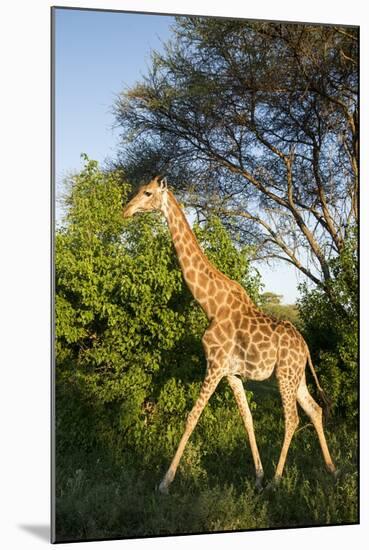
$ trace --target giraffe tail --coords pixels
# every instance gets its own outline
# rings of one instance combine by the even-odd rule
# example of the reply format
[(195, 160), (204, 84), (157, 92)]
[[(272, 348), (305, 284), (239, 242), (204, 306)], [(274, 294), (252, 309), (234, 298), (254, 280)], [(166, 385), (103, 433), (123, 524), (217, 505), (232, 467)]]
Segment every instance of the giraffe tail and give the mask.
[(323, 405), (325, 418), (327, 419), (331, 416), (332, 410), (332, 402), (322, 388), (320, 384), (312, 362), (309, 350), (307, 346), (307, 359), (309, 366), (317, 387), (318, 393)]

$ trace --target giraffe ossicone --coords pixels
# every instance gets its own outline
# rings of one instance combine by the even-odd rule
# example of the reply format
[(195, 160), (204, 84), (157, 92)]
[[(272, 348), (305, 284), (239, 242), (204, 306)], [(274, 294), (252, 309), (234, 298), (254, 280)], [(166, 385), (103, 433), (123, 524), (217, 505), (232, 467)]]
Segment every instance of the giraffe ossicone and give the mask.
[(176, 198), (167, 186), (166, 179), (158, 176), (142, 187), (123, 210), (123, 216), (128, 218), (139, 212), (160, 211), (165, 217), (184, 278), (189, 289), (209, 320), (209, 325), (204, 334), (202, 340), (207, 362), (206, 374), (197, 400), (187, 418), (186, 427), (170, 466), (159, 486), (160, 492), (167, 493), (176, 471), (187, 442), (196, 425), (203, 410), (222, 378), (226, 377), (233, 393), (248, 436), (255, 468), (256, 484), (260, 489), (263, 477), (263, 469), (256, 441), (251, 413), (241, 379), (260, 381), (267, 379), (275, 372), (281, 396), (285, 422), (285, 435), (274, 478), (277, 483), (282, 475), (290, 443), (298, 424), (297, 402), (310, 418), (316, 430), (326, 466), (331, 473), (336, 472), (327, 444), (323, 427), (322, 410), (310, 394), (306, 385), (305, 368), (308, 363), (320, 392), (322, 391), (312, 364), (308, 347), (302, 336), (290, 322), (273, 319), (258, 309), (241, 285), (230, 279), (216, 268), (203, 253)]

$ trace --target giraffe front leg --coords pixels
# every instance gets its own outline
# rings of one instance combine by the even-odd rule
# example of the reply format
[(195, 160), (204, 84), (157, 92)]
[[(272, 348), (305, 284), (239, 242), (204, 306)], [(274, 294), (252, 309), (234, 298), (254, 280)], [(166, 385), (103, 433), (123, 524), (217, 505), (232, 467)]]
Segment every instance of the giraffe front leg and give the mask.
[(248, 435), (255, 468), (256, 478), (256, 482), (255, 482), (257, 489), (262, 490), (262, 483), (264, 475), (263, 469), (257, 445), (254, 431), (252, 415), (247, 401), (244, 388), (241, 380), (234, 375), (229, 375), (227, 378), (232, 389), (243, 421)]
[(177, 468), (188, 440), (192, 433), (199, 419), (202, 412), (221, 379), (221, 376), (212, 374), (209, 370), (201, 388), (199, 396), (194, 406), (187, 417), (186, 427), (181, 439), (179, 445), (169, 468), (159, 486), (159, 491), (164, 494), (168, 494), (169, 490), (169, 487), (175, 476)]

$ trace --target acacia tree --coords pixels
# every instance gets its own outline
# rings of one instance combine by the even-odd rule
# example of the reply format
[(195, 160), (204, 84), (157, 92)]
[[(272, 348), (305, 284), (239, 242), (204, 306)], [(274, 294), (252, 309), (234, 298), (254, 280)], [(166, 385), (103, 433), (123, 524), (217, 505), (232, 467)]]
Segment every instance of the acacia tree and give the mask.
[(117, 122), (122, 126), (126, 143), (119, 159), (124, 161), (131, 178), (165, 170), (190, 205), (205, 216), (214, 211), (239, 232), (244, 240), (257, 245), (257, 258), (274, 258), (289, 262), (301, 271), (333, 300), (331, 289), (332, 272), (330, 260), (342, 253), (347, 232), (358, 223), (358, 136), (357, 87), (358, 29), (350, 27), (255, 22), (177, 16), (171, 42), (167, 44), (163, 54), (153, 53), (151, 69), (141, 83), (121, 94), (115, 106)]

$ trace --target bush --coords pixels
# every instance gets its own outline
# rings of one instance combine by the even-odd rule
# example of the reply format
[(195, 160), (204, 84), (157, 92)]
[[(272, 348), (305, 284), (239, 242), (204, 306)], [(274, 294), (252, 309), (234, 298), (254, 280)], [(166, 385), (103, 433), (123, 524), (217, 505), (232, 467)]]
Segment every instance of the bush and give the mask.
[(303, 328), (302, 329), (312, 351), (312, 355), (317, 367), (317, 371), (323, 386), (327, 388), (337, 413), (353, 420), (357, 419), (358, 411), (358, 282), (357, 241), (356, 234), (354, 230), (348, 233), (343, 252), (340, 257), (331, 260), (332, 270), (334, 277), (328, 285), (328, 292), (321, 289), (308, 290), (306, 286), (302, 287), (302, 298), (299, 303), (299, 310)]

